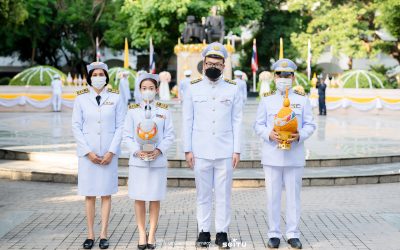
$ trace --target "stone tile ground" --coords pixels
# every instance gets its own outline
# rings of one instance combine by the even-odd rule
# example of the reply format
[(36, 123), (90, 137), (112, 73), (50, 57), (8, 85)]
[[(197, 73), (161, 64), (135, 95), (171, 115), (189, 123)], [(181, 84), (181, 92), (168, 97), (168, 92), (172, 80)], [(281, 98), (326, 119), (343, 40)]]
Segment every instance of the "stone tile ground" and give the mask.
[[(301, 239), (305, 249), (400, 249), (400, 183), (391, 184), (321, 187), (303, 187), (302, 204)], [(0, 180), (0, 249), (79, 249), (86, 236), (86, 227), (83, 198), (76, 195), (76, 186), (69, 184), (23, 182)], [(196, 237), (195, 200), (195, 188), (170, 188), (166, 199), (162, 204), (159, 227), (157, 233), (158, 249), (195, 249), (194, 244)], [(230, 236), (235, 242), (233, 249), (266, 249), (267, 214), (265, 210), (266, 196), (264, 188), (235, 188), (233, 192), (233, 209)], [(109, 231), (111, 249), (136, 249), (138, 237), (133, 208), (133, 202), (127, 196), (127, 187), (120, 187), (118, 194), (113, 197), (113, 205)], [(96, 231), (99, 232), (100, 219), (96, 216)], [(284, 242), (279, 249), (288, 249), (288, 245)], [(95, 249), (99, 249), (97, 240)], [(284, 222), (284, 213), (281, 218)]]

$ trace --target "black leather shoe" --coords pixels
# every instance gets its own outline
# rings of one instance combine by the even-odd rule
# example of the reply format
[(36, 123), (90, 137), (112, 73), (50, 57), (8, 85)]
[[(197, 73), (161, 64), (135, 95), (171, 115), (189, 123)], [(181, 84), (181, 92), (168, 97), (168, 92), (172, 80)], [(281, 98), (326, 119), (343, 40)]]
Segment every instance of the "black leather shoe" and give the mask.
[(147, 249), (147, 246), (149, 245), (145, 244), (138, 244), (137, 246), (138, 250), (143, 250)]
[(292, 238), (288, 240), (288, 244), (292, 247), (290, 248), (297, 249), (302, 249), (302, 245), (299, 239), (297, 238)]
[(273, 248), (271, 249), (279, 248), (280, 243), (280, 239), (275, 237), (271, 238), (270, 238), (267, 244), (268, 248)]
[[(143, 250), (147, 249), (148, 245), (147, 243), (146, 244), (138, 244), (137, 247), (139, 250)], [(146, 243), (148, 238), (148, 235), (146, 235)]]
[(92, 248), (94, 244), (94, 240), (90, 239), (86, 239), (83, 244), (83, 248), (86, 249), (90, 249)]
[(156, 244), (147, 244), (147, 249), (156, 249)]
[(151, 244), (147, 243), (147, 249), (155, 249), (156, 247), (156, 239), (153, 244)]
[(219, 232), (221, 233), (217, 233), (216, 236), (215, 244), (219, 246), (219, 248), (225, 249), (229, 249), (230, 247), (229, 248), (229, 243), (228, 236), (226, 232)]
[(211, 237), (209, 232), (205, 232), (201, 231), (199, 234), (198, 238), (196, 242), (196, 246), (199, 247), (209, 247), (211, 243)]
[(109, 243), (107, 239), (100, 239), (99, 246), (100, 249), (108, 249), (109, 245)]

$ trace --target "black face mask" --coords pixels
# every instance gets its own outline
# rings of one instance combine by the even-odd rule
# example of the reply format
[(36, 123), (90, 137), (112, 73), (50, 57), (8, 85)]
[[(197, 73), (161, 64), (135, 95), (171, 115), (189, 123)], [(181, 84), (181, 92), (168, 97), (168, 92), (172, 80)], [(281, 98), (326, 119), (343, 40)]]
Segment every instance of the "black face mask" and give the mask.
[(205, 75), (211, 80), (216, 80), (221, 76), (222, 72), (220, 69), (213, 67), (211, 67), (205, 70)]

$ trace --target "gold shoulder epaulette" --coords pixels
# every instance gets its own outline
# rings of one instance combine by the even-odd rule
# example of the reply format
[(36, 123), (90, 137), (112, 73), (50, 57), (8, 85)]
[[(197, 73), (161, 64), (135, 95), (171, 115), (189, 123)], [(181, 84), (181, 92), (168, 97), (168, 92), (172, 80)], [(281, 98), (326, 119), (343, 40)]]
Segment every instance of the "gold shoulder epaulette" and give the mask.
[(225, 78), (223, 79), (230, 84), (236, 85), (236, 82), (232, 80)]
[(191, 84), (195, 84), (201, 81), (202, 79), (203, 78), (199, 78), (194, 80), (193, 81), (192, 79)]
[(108, 91), (108, 92), (112, 93), (119, 94), (119, 90), (109, 88)]
[(159, 107), (164, 109), (168, 109), (168, 105), (166, 104), (162, 104), (164, 103), (157, 102), (156, 105), (156, 107)]
[(270, 92), (265, 92), (261, 95), (264, 97), (270, 96), (275, 94), (275, 91), (268, 91)]
[(127, 107), (130, 109), (135, 109), (140, 107), (140, 105), (138, 104), (131, 104)]
[(292, 91), (296, 94), (303, 96), (304, 96), (307, 94), (303, 92), (298, 90), (297, 90)]
[(87, 93), (89, 93), (89, 89), (88, 88), (84, 88), (84, 89), (77, 91), (76, 92), (77, 95), (81, 95)]

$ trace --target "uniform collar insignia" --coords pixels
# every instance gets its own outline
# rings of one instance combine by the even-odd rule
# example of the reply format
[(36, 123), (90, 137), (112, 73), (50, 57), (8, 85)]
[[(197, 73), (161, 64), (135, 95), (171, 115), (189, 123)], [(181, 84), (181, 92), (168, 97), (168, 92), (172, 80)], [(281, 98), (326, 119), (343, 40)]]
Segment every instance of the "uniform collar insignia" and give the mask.
[(191, 84), (195, 84), (201, 81), (202, 79), (203, 78), (200, 78), (196, 79), (190, 82)]
[(268, 91), (270, 92), (266, 92), (261, 95), (264, 97), (270, 96), (275, 94), (275, 91)]
[(133, 109), (140, 108), (140, 105), (138, 104), (131, 104), (127, 107), (130, 109)]
[(156, 102), (156, 107), (163, 108), (164, 109), (168, 109), (168, 105), (166, 104), (164, 104), (160, 102)]
[(87, 88), (85, 88), (76, 92), (77, 95), (81, 95), (87, 93), (89, 93), (89, 89)]
[(119, 94), (119, 90), (108, 88), (108, 92), (112, 93)]
[(303, 92), (298, 90), (297, 90), (292, 91), (296, 94), (303, 96), (307, 95)]
[(237, 83), (234, 81), (230, 79), (224, 78), (224, 81), (230, 84), (236, 85)]

